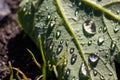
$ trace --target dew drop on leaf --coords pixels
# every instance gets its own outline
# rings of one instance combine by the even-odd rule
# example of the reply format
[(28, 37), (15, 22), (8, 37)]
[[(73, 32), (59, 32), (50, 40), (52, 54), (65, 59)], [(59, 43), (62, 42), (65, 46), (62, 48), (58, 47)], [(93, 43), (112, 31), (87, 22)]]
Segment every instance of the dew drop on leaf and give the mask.
[(119, 28), (117, 27), (116, 28), (115, 26), (114, 31), (116, 34), (119, 30)]
[(104, 38), (103, 37), (99, 37), (98, 40), (98, 45), (100, 45), (104, 42)]
[(70, 74), (71, 71), (68, 67), (65, 73), (65, 78), (68, 78)]
[(110, 50), (113, 51), (114, 51), (116, 46), (116, 42), (114, 41), (111, 42), (111, 46)]
[(76, 61), (77, 59), (77, 55), (73, 54), (72, 53), (71, 62), (72, 66)]
[(89, 35), (90, 34), (95, 34), (96, 32), (96, 26), (94, 22), (90, 20), (88, 20), (84, 22), (83, 27), (84, 31)]
[(120, 14), (120, 11), (118, 10), (115, 12), (118, 14)]
[(56, 22), (57, 21), (53, 20), (50, 22), (50, 26), (52, 27), (55, 26)]
[(61, 54), (61, 52), (63, 48), (63, 46), (62, 45), (58, 45), (57, 50), (58, 55), (60, 52)]
[(92, 44), (92, 40), (89, 40), (88, 43), (88, 45), (91, 45)]
[(97, 53), (91, 53), (89, 56), (89, 60), (94, 63), (95, 61), (96, 63), (99, 59), (99, 58)]
[(56, 35), (56, 39), (58, 39), (61, 35), (61, 31), (59, 30), (57, 30)]
[(81, 72), (84, 76), (87, 76), (88, 72), (84, 62), (81, 64), (80, 70)]
[(104, 76), (100, 76), (100, 78), (101, 80), (105, 80)]
[(70, 48), (70, 53), (71, 55), (74, 51), (74, 48)]
[(97, 75), (97, 71), (95, 70), (93, 70), (94, 77), (95, 76)]
[(61, 44), (64, 42), (62, 38), (60, 41), (60, 45)]
[(111, 72), (110, 71), (109, 76), (112, 76), (114, 74)]

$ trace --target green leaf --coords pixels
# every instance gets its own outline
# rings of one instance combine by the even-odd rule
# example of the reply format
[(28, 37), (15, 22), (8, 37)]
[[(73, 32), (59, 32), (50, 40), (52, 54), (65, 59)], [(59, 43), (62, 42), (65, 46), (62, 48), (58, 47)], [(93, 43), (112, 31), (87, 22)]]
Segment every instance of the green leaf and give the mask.
[(120, 43), (119, 45), (120, 39), (120, 8), (120, 1), (118, 0), (102, 0), (49, 0), (44, 0), (42, 1), (40, 0), (39, 4), (35, 6), (35, 5), (34, 1), (30, 0), (27, 1), (29, 2), (23, 1), (21, 4), (18, 11), (17, 15), (19, 24), (24, 30), (33, 40), (36, 44), (38, 47), (39, 45), (39, 39), (37, 38), (41, 38), (42, 44), (42, 52), (44, 52), (46, 62), (53, 66), (53, 70), (55, 73), (58, 80), (90, 80), (118, 80), (117, 77), (115, 69), (114, 60), (120, 62)]

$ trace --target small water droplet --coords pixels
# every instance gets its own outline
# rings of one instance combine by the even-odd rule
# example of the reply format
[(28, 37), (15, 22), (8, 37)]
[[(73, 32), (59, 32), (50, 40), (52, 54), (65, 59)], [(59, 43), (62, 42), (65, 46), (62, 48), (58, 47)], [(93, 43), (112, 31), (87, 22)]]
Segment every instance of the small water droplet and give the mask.
[(71, 71), (68, 67), (65, 73), (65, 78), (67, 79), (69, 76)]
[(88, 43), (88, 45), (91, 45), (92, 44), (92, 40), (89, 40)]
[(95, 70), (93, 70), (94, 77), (95, 76), (97, 75), (97, 71)]
[(62, 45), (58, 45), (57, 50), (58, 55), (60, 52), (61, 54), (61, 52), (63, 48), (63, 46)]
[(50, 26), (53, 27), (55, 26), (56, 22), (57, 21), (53, 20), (50, 22)]
[(49, 20), (51, 18), (50, 14), (48, 14), (47, 19)]
[(101, 80), (105, 80), (104, 76), (101, 76), (100, 78)]
[(78, 10), (75, 11), (75, 16), (79, 15), (78, 14)]
[(112, 41), (111, 44), (111, 48), (110, 49), (111, 51), (115, 51), (116, 46), (116, 42), (114, 41)]
[(92, 62), (96, 62), (100, 59), (99, 58), (97, 53), (91, 53), (89, 56), (89, 60)]
[(65, 42), (66, 44), (67, 47), (69, 43), (69, 40), (67, 38)]
[(102, 30), (102, 27), (99, 28), (99, 34)]
[(80, 72), (81, 70), (81, 73), (85, 76), (87, 76), (88, 72), (84, 62), (81, 64)]
[(84, 31), (88, 34), (95, 34), (96, 32), (96, 26), (94, 22), (90, 20), (88, 20), (84, 22), (83, 27)]
[(107, 27), (103, 27), (103, 32), (107, 31)]
[(120, 14), (120, 10), (117, 10), (116, 13), (119, 14)]
[(52, 41), (49, 47), (51, 49), (53, 49), (54, 43)]
[(109, 76), (112, 76), (114, 74), (111, 72), (110, 71)]
[(116, 28), (115, 26), (114, 31), (116, 34), (119, 30), (119, 28), (117, 27)]
[(70, 48), (70, 53), (71, 55), (74, 51), (74, 48)]
[(77, 55), (73, 54), (72, 53), (71, 62), (72, 66), (76, 61), (77, 59)]
[(76, 80), (74, 75), (73, 78), (70, 80)]
[(60, 41), (60, 44), (64, 44), (62, 43), (64, 42), (62, 38)]
[(57, 30), (56, 35), (56, 39), (58, 39), (61, 35), (61, 31), (59, 30)]
[(104, 42), (104, 38), (103, 37), (99, 37), (98, 40), (98, 45), (100, 45)]

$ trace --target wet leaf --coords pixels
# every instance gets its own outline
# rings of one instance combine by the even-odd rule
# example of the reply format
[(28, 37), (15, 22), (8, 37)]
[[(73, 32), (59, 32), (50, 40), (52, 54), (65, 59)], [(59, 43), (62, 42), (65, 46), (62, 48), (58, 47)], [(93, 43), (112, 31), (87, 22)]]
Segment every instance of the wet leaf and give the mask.
[(114, 60), (120, 62), (120, 29), (119, 31), (120, 25), (120, 7), (120, 1), (118, 0), (44, 0), (39, 2), (42, 2), (38, 5), (37, 9), (32, 0), (26, 0), (21, 3), (17, 14), (18, 20), (18, 21), (21, 26), (24, 30), (33, 40), (36, 44), (38, 46), (39, 46), (38, 42), (38, 38), (41, 37), (41, 40), (43, 44), (42, 46), (43, 48), (44, 54), (46, 57), (46, 61), (50, 61), (51, 65), (55, 65), (57, 69), (56, 68), (55, 73), (58, 73), (57, 78), (60, 80), (67, 80), (65, 79), (72, 80), (117, 80), (117, 77), (116, 72), (114, 68)]

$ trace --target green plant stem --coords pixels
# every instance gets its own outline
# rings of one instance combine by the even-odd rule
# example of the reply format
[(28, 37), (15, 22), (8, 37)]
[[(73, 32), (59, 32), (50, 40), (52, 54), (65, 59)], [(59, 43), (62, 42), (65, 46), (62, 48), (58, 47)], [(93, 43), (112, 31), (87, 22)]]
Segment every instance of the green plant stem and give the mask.
[(43, 80), (46, 80), (46, 61), (43, 50), (42, 44), (41, 37), (39, 37), (39, 44), (42, 57), (43, 63), (43, 69), (42, 67), (43, 75)]
[(102, 6), (97, 4), (94, 2), (90, 0), (83, 0), (81, 1), (93, 7), (94, 8), (95, 8), (101, 11), (114, 19), (119, 21), (120, 23), (120, 17), (116, 15), (109, 10)]

